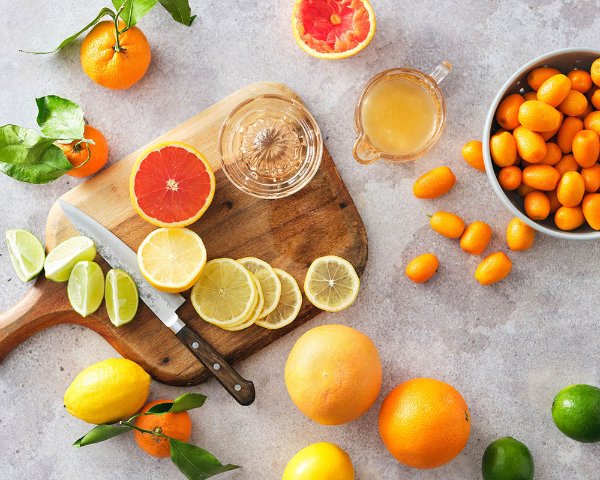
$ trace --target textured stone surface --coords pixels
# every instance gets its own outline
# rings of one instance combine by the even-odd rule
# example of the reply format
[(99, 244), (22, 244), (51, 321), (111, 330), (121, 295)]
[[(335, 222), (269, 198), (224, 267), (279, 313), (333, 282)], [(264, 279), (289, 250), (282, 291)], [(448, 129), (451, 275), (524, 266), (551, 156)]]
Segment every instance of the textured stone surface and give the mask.
[[(238, 88), (255, 80), (285, 81), (303, 97), (321, 125), (329, 149), (360, 210), (369, 233), (370, 257), (357, 304), (343, 313), (323, 315), (238, 366), (257, 385), (258, 399), (251, 408), (238, 407), (214, 381), (194, 389), (210, 395), (206, 406), (192, 414), (195, 426), (192, 440), (223, 459), (245, 467), (219, 478), (257, 480), (279, 479), (287, 459), (309, 443), (324, 440), (338, 443), (351, 454), (360, 480), (403, 478), (424, 479), (479, 479), (480, 459), (487, 444), (499, 436), (512, 435), (530, 445), (539, 479), (596, 479), (600, 468), (600, 447), (575, 443), (560, 434), (551, 422), (550, 407), (554, 393), (571, 382), (598, 383), (598, 305), (600, 242), (565, 242), (539, 235), (532, 251), (512, 254), (515, 269), (509, 279), (494, 287), (480, 288), (472, 277), (478, 259), (462, 253), (456, 242), (443, 239), (428, 229), (426, 214), (442, 208), (460, 213), (466, 220), (487, 220), (494, 227), (493, 249), (504, 249), (503, 231), (510, 218), (483, 176), (460, 160), (460, 147), (467, 139), (479, 138), (486, 109), (500, 85), (516, 68), (537, 55), (562, 47), (599, 45), (600, 33), (594, 20), (598, 2), (527, 2), (375, 1), (379, 29), (369, 49), (348, 61), (328, 62), (312, 59), (297, 48), (290, 33), (291, 0), (191, 1), (198, 19), (191, 29), (174, 24), (164, 11), (153, 11), (140, 23), (153, 48), (153, 61), (147, 76), (129, 92), (111, 92), (94, 85), (80, 69), (77, 45), (53, 56), (39, 57), (18, 53), (18, 49), (47, 49), (88, 21), (105, 2), (66, 0), (52, 3), (26, 0), (3, 3), (0, 21), (0, 122), (35, 126), (35, 97), (55, 93), (82, 103), (89, 121), (107, 133), (113, 162)], [(379, 401), (364, 418), (343, 427), (323, 427), (310, 422), (295, 409), (286, 393), (282, 375), (285, 358), (297, 336), (314, 325), (333, 322), (349, 324), (371, 336), (380, 349), (384, 370), (384, 393), (403, 380), (418, 376), (433, 376), (455, 385), (469, 402), (473, 421), (472, 436), (464, 452), (452, 463), (437, 470), (418, 472), (401, 467), (383, 448), (376, 430)], [(63, 326), (41, 333), (19, 347), (0, 365), (0, 461), (3, 478), (90, 479), (180, 478), (170, 462), (152, 459), (139, 452), (129, 437), (78, 450), (69, 445), (89, 428), (64, 412), (61, 394), (80, 369), (115, 354), (97, 335), (77, 327)], [(406, 65), (429, 70), (444, 58), (454, 63), (454, 70), (444, 83), (449, 115), (447, 128), (439, 144), (425, 159), (402, 166), (379, 164), (364, 168), (352, 160), (354, 102), (363, 84), (379, 70)], [(42, 236), (47, 212), (54, 199), (77, 183), (70, 176), (47, 186), (24, 185), (0, 176), (0, 230), (23, 226)], [(418, 201), (409, 193), (413, 179), (440, 163), (451, 165), (460, 180), (450, 195), (430, 202)], [(403, 276), (403, 267), (409, 258), (425, 251), (437, 252), (442, 262), (439, 274), (426, 286), (413, 286)], [(0, 311), (12, 306), (27, 291), (11, 270), (3, 241), (0, 245)], [(173, 397), (185, 391), (154, 383), (150, 398)]]

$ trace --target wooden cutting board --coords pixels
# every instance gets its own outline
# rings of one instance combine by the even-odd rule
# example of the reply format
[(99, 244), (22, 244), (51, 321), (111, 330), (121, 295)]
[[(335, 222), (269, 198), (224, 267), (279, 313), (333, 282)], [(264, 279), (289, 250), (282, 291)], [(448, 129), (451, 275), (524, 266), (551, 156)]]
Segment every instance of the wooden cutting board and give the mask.
[[(62, 197), (110, 229), (134, 250), (155, 227), (145, 222), (135, 213), (130, 202), (128, 185), (131, 168), (138, 155), (150, 145), (167, 141), (179, 141), (189, 143), (205, 154), (215, 172), (217, 187), (212, 205), (201, 219), (190, 227), (201, 236), (206, 246), (209, 258), (256, 256), (292, 274), (302, 286), (308, 266), (315, 257), (331, 254), (342, 256), (354, 265), (359, 275), (363, 272), (367, 259), (367, 239), (364, 226), (355, 206), (329, 154), (325, 148), (320, 169), (308, 186), (293, 196), (276, 200), (261, 200), (242, 193), (229, 182), (221, 170), (217, 146), (218, 133), (225, 118), (238, 103), (257, 94), (272, 93), (292, 96), (299, 100), (297, 95), (285, 85), (261, 82), (250, 85), (234, 93), (116, 163), (95, 177), (71, 190)], [(108, 318), (103, 305), (95, 315), (83, 319), (69, 307), (65, 284), (46, 281), (42, 274), (29, 294), (16, 306), (0, 316), (0, 360), (14, 347), (36, 332), (58, 323), (71, 323), (85, 326), (99, 333), (122, 355), (142, 365), (156, 380), (173, 385), (195, 385), (210, 377), (205, 369), (168, 328), (142, 303), (134, 322), (119, 328), (113, 327)], [(255, 326), (240, 332), (228, 332), (201, 321), (188, 300), (178, 311), (180, 317), (207, 340), (225, 357), (234, 363), (247, 357), (309, 320), (320, 312), (305, 299), (299, 316), (291, 325), (279, 330), (268, 330)], [(49, 212), (45, 237), (48, 250), (76, 233), (56, 202)], [(105, 272), (110, 268), (100, 259)], [(246, 372), (250, 380), (253, 372)]]

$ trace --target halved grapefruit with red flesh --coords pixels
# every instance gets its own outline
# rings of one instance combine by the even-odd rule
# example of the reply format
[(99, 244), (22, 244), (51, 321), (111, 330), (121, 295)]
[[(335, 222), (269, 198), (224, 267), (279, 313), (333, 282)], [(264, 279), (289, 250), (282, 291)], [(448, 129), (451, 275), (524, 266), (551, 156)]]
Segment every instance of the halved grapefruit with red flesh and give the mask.
[(375, 32), (376, 26), (375, 16), (369, 0), (297, 0), (294, 9), (292, 17), (292, 25), (294, 36), (300, 47), (312, 56), (325, 59), (341, 59), (357, 54), (369, 44)]
[(192, 224), (202, 216), (213, 200), (215, 189), (215, 177), (209, 164), (202, 154), (192, 147), (183, 143), (173, 142), (152, 147), (141, 155), (134, 165), (130, 179), (130, 196), (135, 210), (145, 220), (158, 227), (182, 227)]

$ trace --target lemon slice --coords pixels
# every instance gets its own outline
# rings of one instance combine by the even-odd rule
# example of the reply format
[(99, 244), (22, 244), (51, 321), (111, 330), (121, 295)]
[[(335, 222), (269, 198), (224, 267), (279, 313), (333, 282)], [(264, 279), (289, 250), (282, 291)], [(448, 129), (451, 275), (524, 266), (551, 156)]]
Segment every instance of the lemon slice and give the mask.
[(331, 312), (335, 312), (343, 310), (353, 304), (358, 294), (360, 283), (358, 276), (355, 271), (353, 266), (345, 259), (335, 256), (325, 256), (316, 259), (310, 266), (305, 279), (304, 288), (305, 293), (310, 302), (315, 306), (320, 309)]
[(197, 282), (206, 264), (207, 257), (205, 247), (200, 237), (194, 232), (185, 228), (160, 228), (150, 233), (139, 247), (137, 255), (140, 271), (149, 283), (159, 290), (169, 292), (181, 292), (190, 288)]
[(110, 269), (106, 276), (105, 292), (106, 308), (110, 321), (117, 327), (127, 324), (134, 318), (138, 308), (139, 298), (137, 288), (132, 278), (124, 271), (117, 269)]
[(232, 259), (226, 258), (218, 258), (208, 262), (199, 280), (194, 286), (191, 293), (192, 304), (201, 318), (208, 322), (221, 327), (229, 327), (239, 325), (247, 320), (256, 306), (258, 294), (251, 274), (239, 263)]
[(21, 230), (8, 230), (5, 234), (6, 243), (12, 264), (14, 269), (21, 281), (26, 282), (37, 276), (41, 271), (44, 265), (45, 256), (45, 252), (41, 243), (34, 235), (27, 231)]
[(244, 322), (238, 325), (229, 327), (221, 327), (226, 330), (231, 331), (239, 331), (247, 328), (254, 324), (258, 320), (261, 313), (263, 309), (264, 303), (264, 297), (259, 280), (257, 278), (255, 275), (251, 274), (255, 285), (257, 289), (257, 301), (256, 305), (249, 318)]
[(263, 318), (275, 310), (279, 301), (281, 293), (281, 283), (274, 270), (267, 262), (254, 257), (246, 257), (238, 260), (243, 266), (258, 278), (264, 298), (264, 306), (258, 318)]
[(256, 322), (257, 325), (269, 329), (279, 329), (289, 324), (295, 320), (300, 311), (302, 304), (302, 295), (299, 287), (294, 277), (282, 270), (275, 268), (274, 270), (281, 283), (281, 294), (279, 302), (275, 310), (266, 317)]
[(69, 278), (67, 289), (68, 298), (73, 309), (84, 318), (98, 310), (102, 302), (104, 295), (104, 276), (101, 268), (97, 263), (90, 261), (80, 261), (74, 265)]
[(46, 257), (44, 267), (46, 278), (56, 282), (64, 282), (68, 280), (74, 265), (80, 261), (92, 261), (96, 255), (96, 249), (93, 241), (87, 237), (81, 236), (76, 236), (64, 241), (55, 247)]

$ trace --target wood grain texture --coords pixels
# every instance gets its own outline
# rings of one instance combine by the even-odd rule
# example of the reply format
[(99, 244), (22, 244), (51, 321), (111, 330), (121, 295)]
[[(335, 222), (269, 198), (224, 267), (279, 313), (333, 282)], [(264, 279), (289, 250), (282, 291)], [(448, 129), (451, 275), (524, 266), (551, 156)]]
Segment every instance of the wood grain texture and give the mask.
[[(368, 253), (366, 231), (355, 206), (326, 148), (319, 171), (307, 187), (292, 196), (277, 200), (260, 200), (242, 193), (230, 183), (221, 171), (217, 148), (218, 133), (227, 114), (240, 102), (252, 96), (265, 93), (274, 93), (299, 97), (285, 85), (264, 82), (249, 85), (214, 105), (152, 142), (148, 146), (167, 141), (181, 141), (191, 144), (204, 154), (215, 171), (217, 186), (213, 203), (204, 216), (190, 227), (201, 236), (206, 246), (209, 258), (256, 256), (292, 274), (301, 286), (309, 265), (315, 257), (331, 254), (342, 256), (354, 265), (359, 275), (364, 271)], [(96, 314), (84, 319), (77, 315), (68, 304), (65, 285), (39, 279), (32, 291), (20, 304), (0, 317), (0, 359), (19, 343), (41, 329), (60, 323), (81, 324), (99, 333), (120, 353), (143, 366), (156, 380), (173, 385), (195, 385), (205, 380), (211, 375), (171, 331), (142, 303), (134, 322), (119, 328), (112, 327), (103, 305)], [(76, 206), (110, 229), (134, 250), (154, 227), (138, 217), (130, 204), (128, 185), (130, 172), (135, 159), (148, 147), (142, 147), (95, 177), (66, 193), (62, 198)], [(201, 320), (188, 300), (178, 311), (179, 316), (230, 362), (242, 360), (317, 315), (321, 312), (304, 299), (300, 314), (292, 324), (280, 330), (268, 330), (255, 326), (240, 332), (226, 332)], [(51, 249), (60, 242), (77, 233), (55, 203), (49, 214), (46, 231), (47, 248)], [(105, 273), (109, 267), (100, 259)]]

